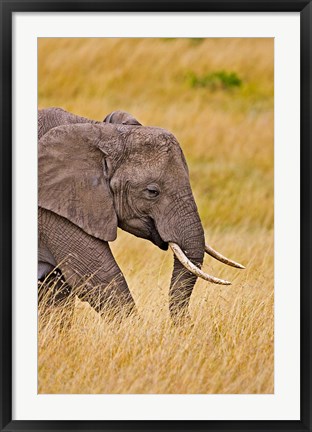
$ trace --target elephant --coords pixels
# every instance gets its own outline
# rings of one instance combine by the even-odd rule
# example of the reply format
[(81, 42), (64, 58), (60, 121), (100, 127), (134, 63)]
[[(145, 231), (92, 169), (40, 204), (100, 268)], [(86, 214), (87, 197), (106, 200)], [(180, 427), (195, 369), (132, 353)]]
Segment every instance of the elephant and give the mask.
[(166, 250), (170, 247), (174, 255), (174, 263), (169, 290), (169, 312), (174, 323), (183, 322), (189, 319), (189, 304), (194, 285), (198, 277), (217, 284), (229, 285), (230, 282), (206, 274), (201, 269), (205, 252), (222, 262), (237, 268), (245, 268), (240, 264), (225, 257), (205, 243), (204, 232), (190, 185), (188, 166), (180, 145), (172, 133), (160, 127), (143, 126), (131, 115), (122, 111), (116, 111), (105, 117), (103, 122), (85, 119), (57, 108), (39, 111), (39, 161), (38, 165), (39, 185), (38, 235), (39, 239), (39, 277), (44, 277), (57, 266), (70, 286), (80, 286), (78, 297), (88, 301), (97, 312), (102, 313), (110, 307), (121, 316), (128, 316), (136, 312), (136, 306), (125, 279), (108, 245), (116, 239), (118, 227), (136, 236), (149, 240), (161, 249)]

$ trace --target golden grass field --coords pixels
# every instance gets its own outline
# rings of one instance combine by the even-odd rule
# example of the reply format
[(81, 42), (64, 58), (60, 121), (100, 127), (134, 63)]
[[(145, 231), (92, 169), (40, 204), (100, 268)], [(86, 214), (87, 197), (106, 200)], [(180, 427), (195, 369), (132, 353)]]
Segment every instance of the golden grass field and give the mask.
[[(162, 251), (150, 243), (119, 230), (117, 240), (110, 245), (124, 274), (138, 307), (141, 319), (132, 318), (119, 325), (99, 317), (88, 305), (77, 299), (71, 328), (60, 330), (57, 325), (62, 311), (56, 309), (48, 316), (39, 312), (38, 354), (39, 358), (39, 393), (46, 393), (274, 393), (274, 315), (273, 230), (274, 210), (273, 203), (274, 69), (273, 39), (40, 39), (38, 44), (39, 66), (39, 108), (58, 106), (80, 115), (101, 120), (110, 112), (119, 109), (128, 111), (145, 125), (161, 126), (173, 132), (179, 141), (187, 159), (194, 194), (205, 231), (207, 242), (226, 255), (246, 265), (246, 270), (237, 270), (219, 263), (206, 255), (203, 269), (216, 276), (233, 281), (233, 285), (224, 287), (198, 281), (193, 292), (190, 309), (194, 326), (176, 328), (170, 323), (168, 308), (168, 292), (173, 260), (172, 253)], [(213, 86), (195, 87), (190, 84), (190, 73), (199, 77), (222, 71), (237, 74), (243, 84), (239, 87)]]

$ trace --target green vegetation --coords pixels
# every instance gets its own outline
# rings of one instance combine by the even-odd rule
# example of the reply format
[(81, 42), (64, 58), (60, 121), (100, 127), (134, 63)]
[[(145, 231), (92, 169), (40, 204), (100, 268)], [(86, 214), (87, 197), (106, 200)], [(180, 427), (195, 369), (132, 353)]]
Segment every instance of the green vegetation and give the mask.
[(200, 38), (194, 37), (196, 38), (189, 38), (190, 44), (194, 46), (196, 46), (202, 44), (205, 40), (205, 38)]
[(242, 81), (234, 71), (229, 73), (224, 71), (218, 71), (220, 72), (215, 72), (207, 74), (200, 76), (196, 75), (194, 72), (190, 72), (187, 77), (191, 87), (207, 87), (212, 90), (221, 89), (231, 89), (235, 87), (239, 87), (242, 85)]

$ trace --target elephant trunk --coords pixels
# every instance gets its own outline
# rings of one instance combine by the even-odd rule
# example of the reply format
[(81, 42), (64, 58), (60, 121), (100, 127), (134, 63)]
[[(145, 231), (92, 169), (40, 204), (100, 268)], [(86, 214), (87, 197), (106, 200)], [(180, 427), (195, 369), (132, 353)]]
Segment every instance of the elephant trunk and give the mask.
[(163, 241), (168, 243), (174, 254), (174, 264), (169, 291), (169, 308), (171, 317), (174, 322), (181, 322), (188, 318), (188, 308), (192, 292), (198, 276), (214, 284), (231, 285), (228, 281), (214, 277), (205, 273), (201, 270), (205, 252), (213, 256), (217, 259), (222, 262), (236, 267), (243, 268), (243, 266), (225, 257), (213, 249), (209, 245), (205, 245), (204, 232), (197, 209), (192, 193), (191, 189), (189, 186), (176, 193), (167, 207), (167, 211), (160, 220), (156, 221), (156, 226)]
[[(169, 244), (173, 250), (172, 243), (177, 245), (185, 255), (187, 259), (199, 269), (200, 269), (203, 262), (205, 251), (205, 242), (204, 231), (200, 220), (195, 202), (190, 189), (177, 196), (176, 202), (171, 204), (176, 206), (174, 211), (172, 206), (168, 216), (176, 215), (167, 219), (167, 233), (171, 232)], [(174, 258), (174, 263), (169, 292), (169, 308), (171, 317), (175, 323), (188, 317), (188, 308), (193, 288), (197, 279), (197, 275), (186, 269), (184, 264), (179, 260), (175, 253)], [(173, 227), (170, 222), (174, 223)]]
[[(174, 264), (169, 293), (169, 306), (170, 314), (174, 322), (180, 322), (188, 318), (188, 308), (193, 288), (197, 279), (197, 275), (194, 274), (186, 269), (175, 254), (174, 259)], [(179, 245), (186, 256), (197, 268), (200, 268), (203, 262), (205, 250), (204, 232), (200, 221), (197, 214), (196, 221), (189, 223), (188, 227), (184, 232), (183, 240)]]
[(188, 308), (190, 299), (198, 274), (197, 275), (186, 269), (183, 260), (179, 259), (176, 255), (174, 246), (181, 250), (187, 260), (199, 270), (203, 262), (205, 251), (205, 245), (204, 232), (190, 185), (189, 184), (175, 192), (168, 202), (165, 213), (159, 218), (154, 219), (159, 234), (164, 242), (167, 242), (174, 252), (174, 264), (169, 291), (169, 308), (172, 321), (178, 323), (188, 317)]

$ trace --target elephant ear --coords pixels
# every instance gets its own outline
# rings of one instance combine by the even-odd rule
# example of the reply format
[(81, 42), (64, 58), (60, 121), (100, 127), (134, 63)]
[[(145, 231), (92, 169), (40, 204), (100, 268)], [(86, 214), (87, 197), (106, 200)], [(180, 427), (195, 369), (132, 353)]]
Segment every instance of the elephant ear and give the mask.
[(126, 125), (135, 125), (142, 126), (132, 115), (124, 111), (119, 111), (119, 110), (111, 113), (106, 116), (103, 121), (105, 123), (123, 124)]
[[(105, 146), (110, 144), (116, 131), (110, 125), (100, 126), (85, 124), (63, 125), (52, 129), (39, 140), (39, 160), (38, 164), (39, 182), (39, 206), (66, 218), (89, 234), (100, 239), (107, 241), (115, 240), (117, 235), (117, 217), (114, 207), (112, 193), (109, 186), (109, 180), (107, 174), (107, 166), (111, 166), (109, 158), (105, 152)], [(103, 133), (103, 129), (108, 129)]]

